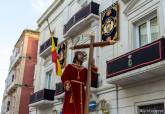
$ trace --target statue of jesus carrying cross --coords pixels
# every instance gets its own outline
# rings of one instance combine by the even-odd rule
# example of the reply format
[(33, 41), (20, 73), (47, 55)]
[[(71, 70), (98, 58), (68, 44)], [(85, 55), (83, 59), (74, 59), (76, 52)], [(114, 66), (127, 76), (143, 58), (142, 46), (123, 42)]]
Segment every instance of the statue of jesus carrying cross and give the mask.
[[(89, 113), (88, 109), (90, 92), (91, 82), (91, 78), (95, 78), (93, 77), (96, 76), (98, 70), (94, 63), (93, 54), (94, 47), (98, 47), (101, 46), (114, 44), (116, 42), (103, 42), (97, 43), (99, 42), (94, 43), (94, 36), (91, 36), (91, 43), (89, 44), (78, 45), (71, 48), (73, 49), (77, 49), (90, 48), (89, 50), (88, 69), (82, 66), (82, 64), (86, 55), (85, 53), (81, 51), (77, 51), (75, 54), (74, 61), (73, 59), (73, 64), (68, 64), (65, 69), (61, 78), (62, 81), (64, 85), (65, 91), (64, 105), (63, 106), (62, 114), (87, 114)], [(85, 92), (85, 88), (86, 86), (86, 90)]]

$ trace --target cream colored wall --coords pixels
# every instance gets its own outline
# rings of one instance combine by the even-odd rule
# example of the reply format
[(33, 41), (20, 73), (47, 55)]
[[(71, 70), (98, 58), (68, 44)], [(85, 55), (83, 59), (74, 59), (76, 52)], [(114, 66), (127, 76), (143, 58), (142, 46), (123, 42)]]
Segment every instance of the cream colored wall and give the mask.
[[(165, 87), (164, 89), (165, 83), (165, 78), (157, 78), (156, 80), (154, 79), (138, 83), (133, 84), (126, 87), (119, 87), (119, 94), (118, 92), (119, 98), (119, 114), (137, 114), (137, 108), (139, 105), (143, 105), (157, 103), (164, 102), (165, 104), (165, 96), (164, 98), (165, 92)], [(110, 105), (109, 108), (111, 114), (117, 114), (116, 97), (116, 89), (114, 88), (111, 89), (110, 88), (108, 92), (104, 92), (100, 95), (99, 96), (99, 100), (104, 99), (106, 99)]]

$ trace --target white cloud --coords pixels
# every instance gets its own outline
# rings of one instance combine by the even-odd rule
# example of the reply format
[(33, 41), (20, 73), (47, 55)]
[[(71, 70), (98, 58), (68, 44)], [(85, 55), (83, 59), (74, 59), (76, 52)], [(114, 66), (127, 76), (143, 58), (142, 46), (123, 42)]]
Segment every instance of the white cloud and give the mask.
[(34, 9), (37, 13), (42, 14), (51, 4), (54, 0), (31, 0), (31, 4)]

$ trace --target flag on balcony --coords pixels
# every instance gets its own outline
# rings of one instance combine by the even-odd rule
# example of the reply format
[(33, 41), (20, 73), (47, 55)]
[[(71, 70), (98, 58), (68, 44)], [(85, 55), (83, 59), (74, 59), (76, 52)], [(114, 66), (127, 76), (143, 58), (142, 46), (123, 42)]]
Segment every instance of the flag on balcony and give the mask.
[(52, 62), (55, 63), (56, 68), (56, 72), (57, 76), (61, 76), (62, 74), (62, 70), (61, 65), (59, 61), (57, 52), (56, 51), (55, 43), (53, 37), (52, 38), (52, 43), (51, 50), (52, 58)]

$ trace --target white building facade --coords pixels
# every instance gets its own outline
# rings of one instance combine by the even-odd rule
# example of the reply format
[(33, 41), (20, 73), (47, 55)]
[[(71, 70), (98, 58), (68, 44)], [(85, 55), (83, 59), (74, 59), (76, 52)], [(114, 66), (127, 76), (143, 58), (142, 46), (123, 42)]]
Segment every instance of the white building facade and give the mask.
[[(89, 43), (90, 40), (87, 34), (93, 34), (95, 37), (95, 42), (101, 42), (101, 27), (102, 29), (101, 20), (101, 13), (118, 1), (119, 8), (118, 25), (119, 23), (118, 31), (119, 35), (118, 36), (119, 40), (113, 45), (109, 45), (104, 47), (96, 47), (94, 51), (94, 58), (99, 69), (98, 86), (97, 88), (92, 88), (93, 97), (90, 99), (96, 101), (96, 108), (89, 112), (92, 114), (164, 114), (165, 92), (164, 61), (165, 45), (163, 36), (165, 36), (165, 0), (91, 0), (55, 0), (53, 3), (38, 20), (38, 24), (40, 33), (40, 37), (37, 63), (36, 67), (34, 83), (34, 92), (31, 97), (29, 107), (30, 114), (60, 114), (62, 108), (64, 97), (63, 89), (60, 82), (60, 78), (56, 76), (55, 69), (51, 61), (51, 54), (50, 50), (51, 46), (51, 42), (47, 19), (49, 20), (51, 30), (54, 32), (54, 36), (58, 38), (58, 44), (67, 43), (66, 60), (66, 64), (72, 63), (74, 52), (70, 47), (79, 44)], [(88, 53), (89, 49), (82, 49)], [(87, 60), (83, 65), (87, 67)]]

